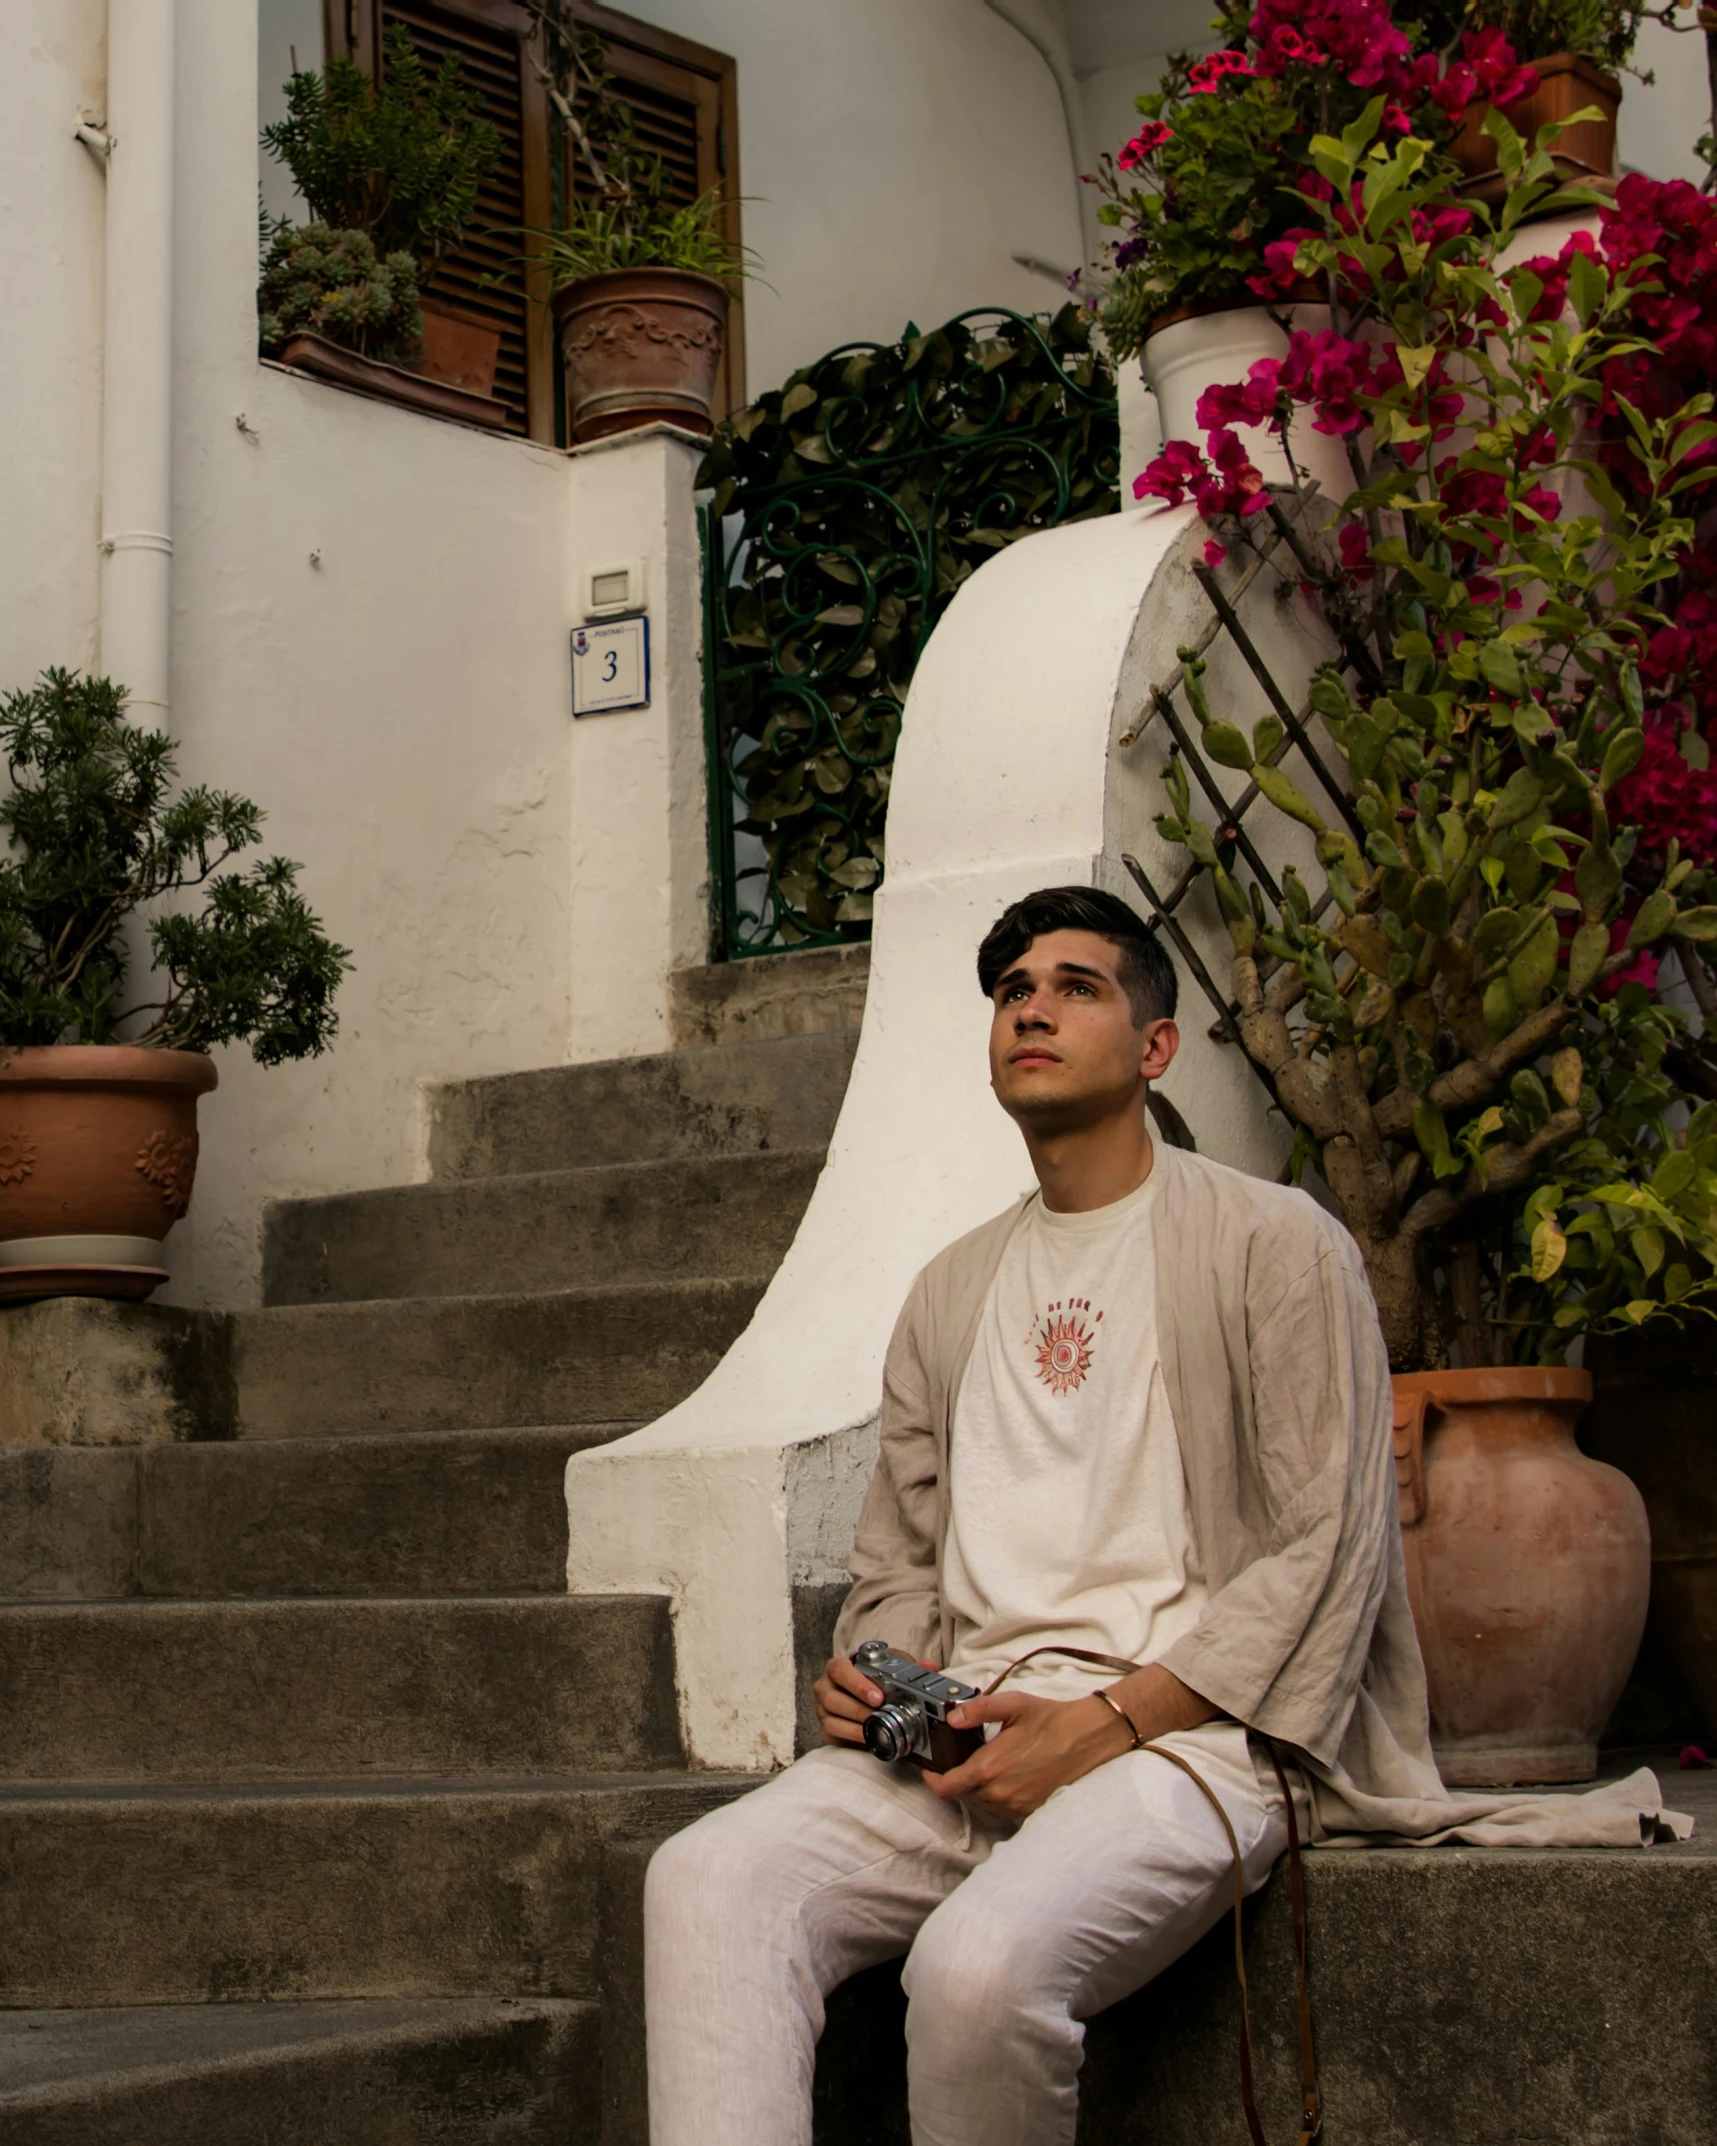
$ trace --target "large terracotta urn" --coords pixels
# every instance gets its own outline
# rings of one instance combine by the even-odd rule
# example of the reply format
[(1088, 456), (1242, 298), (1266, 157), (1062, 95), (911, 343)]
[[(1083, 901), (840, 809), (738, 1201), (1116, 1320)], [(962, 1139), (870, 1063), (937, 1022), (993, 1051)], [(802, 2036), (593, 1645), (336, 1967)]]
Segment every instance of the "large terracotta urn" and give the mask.
[(215, 1064), (204, 1054), (112, 1045), (71, 1045), (0, 1050), (0, 1302), (69, 1294), (141, 1299), (166, 1278), (163, 1240), (188, 1207), (198, 1153), (197, 1098), (217, 1085)]
[[(1251, 365), (1261, 358), (1281, 358), (1288, 349), (1287, 336), (1272, 315), (1282, 315), (1294, 328), (1316, 333), (1330, 327), (1330, 307), (1316, 298), (1317, 285), (1307, 283), (1302, 296), (1284, 306), (1269, 306), (1256, 300), (1203, 302), (1160, 315), (1147, 333), (1141, 360), (1146, 385), (1156, 397), (1164, 440), (1189, 440), (1203, 448), (1206, 436), (1196, 417), (1198, 400), (1211, 385), (1244, 383)], [(1313, 431), (1310, 413), (1303, 413), (1291, 428), (1294, 458), (1333, 503), (1345, 499), (1356, 484), (1342, 441)], [(1266, 483), (1285, 485), (1293, 480), (1281, 441), (1266, 425), (1232, 427)]]
[(606, 271), (557, 290), (551, 302), (563, 353), (569, 430), (575, 444), (663, 421), (703, 435), (712, 431), (712, 402), (730, 299), (725, 285), (712, 278), (686, 270), (656, 268)]
[(1627, 1476), (1580, 1453), (1574, 1425), (1592, 1395), (1592, 1381), (1582, 1370), (1489, 1368), (1396, 1376), (1394, 1439), (1408, 1589), (1427, 1674), (1433, 1747), (1440, 1771), (1451, 1786), (1574, 1782), (1594, 1777), (1597, 1739), (1624, 1686), (1642, 1635), (1650, 1585), (1651, 1544), (1644, 1503)]

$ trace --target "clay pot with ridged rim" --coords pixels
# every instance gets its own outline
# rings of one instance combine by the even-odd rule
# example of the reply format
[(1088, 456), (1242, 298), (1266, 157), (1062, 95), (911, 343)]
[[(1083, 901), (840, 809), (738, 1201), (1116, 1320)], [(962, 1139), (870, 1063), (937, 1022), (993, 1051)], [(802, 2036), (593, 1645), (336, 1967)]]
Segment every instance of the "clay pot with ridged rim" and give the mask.
[(641, 268), (604, 271), (562, 287), (550, 300), (563, 354), (569, 431), (576, 445), (663, 421), (704, 436), (712, 431), (712, 404), (730, 300), (726, 286), (712, 277), (679, 268)]
[(1453, 1786), (1574, 1782), (1595, 1776), (1598, 1737), (1621, 1692), (1642, 1636), (1650, 1586), (1650, 1533), (1640, 1493), (1621, 1471), (1585, 1457), (1575, 1443), (1574, 1426), (1593, 1393), (1585, 1371), (1499, 1367), (1395, 1376), (1394, 1439), (1407, 1584), (1427, 1674), (1433, 1749), (1444, 1780)]
[(65, 1045), (0, 1050), (0, 1302), (62, 1294), (141, 1299), (165, 1278), (163, 1239), (189, 1206), (198, 1150), (197, 1098), (217, 1085), (215, 1064), (204, 1054), (120, 1045)]

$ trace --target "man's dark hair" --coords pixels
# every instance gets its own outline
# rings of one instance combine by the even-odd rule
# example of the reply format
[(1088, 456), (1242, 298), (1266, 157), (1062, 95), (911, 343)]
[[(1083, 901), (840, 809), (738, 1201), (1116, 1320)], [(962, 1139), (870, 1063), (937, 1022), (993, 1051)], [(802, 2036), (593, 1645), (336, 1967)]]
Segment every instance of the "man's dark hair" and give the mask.
[(1118, 974), (1138, 1027), (1151, 1020), (1174, 1017), (1178, 995), (1177, 976), (1155, 933), (1126, 902), (1098, 888), (1067, 886), (1039, 890), (1011, 904), (986, 934), (977, 954), (977, 976), (986, 997), (992, 996), (999, 979), (1019, 961), (1035, 938), (1060, 930), (1084, 930), (1109, 940), (1119, 950)]

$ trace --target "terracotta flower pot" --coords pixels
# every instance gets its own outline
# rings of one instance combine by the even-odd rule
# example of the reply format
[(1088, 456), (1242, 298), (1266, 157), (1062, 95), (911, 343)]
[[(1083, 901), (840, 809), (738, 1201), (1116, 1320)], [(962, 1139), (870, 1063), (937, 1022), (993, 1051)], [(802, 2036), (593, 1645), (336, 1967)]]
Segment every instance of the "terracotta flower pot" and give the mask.
[(205, 1054), (133, 1047), (76, 1045), (0, 1051), (0, 1301), (65, 1294), (142, 1298), (165, 1278), (162, 1241), (189, 1204), (198, 1150), (196, 1098), (217, 1086), (216, 1067)]
[(1449, 1785), (1570, 1782), (1593, 1778), (1598, 1735), (1621, 1693), (1643, 1630), (1650, 1580), (1650, 1535), (1640, 1494), (1622, 1473), (1581, 1454), (1573, 1428), (1593, 1389), (1584, 1371), (1497, 1367), (1395, 1377), (1395, 1446), (1407, 1584), (1427, 1673), (1433, 1749)]
[(664, 269), (609, 270), (556, 291), (551, 302), (563, 352), (569, 427), (573, 441), (581, 443), (662, 421), (705, 435), (713, 429), (711, 408), (729, 301), (727, 288), (714, 279), (687, 271)]
[(1717, 1733), (1717, 1407), (1717, 1325), (1700, 1318), (1679, 1330), (1660, 1320), (1637, 1332), (1588, 1342), (1586, 1354), (1596, 1382), (1596, 1397), (1584, 1438), (1589, 1451), (1625, 1472), (1643, 1495), (1652, 1537), (1652, 1620), (1655, 1633), (1711, 1733)]
[(306, 333), (289, 336), (277, 356), (281, 364), (356, 391), (463, 422), (498, 427), (507, 424), (507, 406), (489, 395), (477, 395), (430, 378), (422, 373), (371, 359), (332, 343), (319, 336)]
[[(1617, 117), (1622, 92), (1620, 82), (1587, 60), (1565, 52), (1532, 62), (1541, 80), (1534, 94), (1505, 109), (1505, 117), (1530, 150), (1542, 125), (1568, 120), (1577, 112), (1595, 106), (1603, 117), (1574, 124), (1562, 134), (1552, 152), (1559, 175), (1565, 180), (1608, 181), (1615, 170)], [(1506, 183), (1499, 169), (1495, 142), (1482, 129), (1489, 105), (1470, 106), (1450, 150), (1468, 177), (1462, 189), (1495, 206), (1506, 193)]]
[(421, 307), (423, 327), (422, 355), (413, 369), (429, 379), (468, 394), (491, 397), (501, 341), (500, 331), (478, 319), (466, 317), (426, 301)]
[[(1255, 360), (1284, 356), (1289, 344), (1265, 304), (1248, 298), (1245, 302), (1213, 301), (1165, 313), (1153, 323), (1143, 346), (1142, 365), (1146, 383), (1156, 397), (1164, 440), (1189, 439), (1202, 448), (1206, 434), (1195, 418), (1198, 401), (1209, 386), (1242, 383)], [(1339, 503), (1355, 486), (1342, 442), (1312, 430), (1309, 412), (1292, 425), (1294, 456), (1331, 500)], [(1285, 485), (1292, 480), (1287, 457), (1278, 438), (1265, 425), (1233, 427), (1266, 483)], [(1330, 310), (1315, 294), (1318, 286), (1307, 284), (1312, 297), (1292, 302), (1286, 309), (1294, 327), (1316, 333), (1330, 326)]]

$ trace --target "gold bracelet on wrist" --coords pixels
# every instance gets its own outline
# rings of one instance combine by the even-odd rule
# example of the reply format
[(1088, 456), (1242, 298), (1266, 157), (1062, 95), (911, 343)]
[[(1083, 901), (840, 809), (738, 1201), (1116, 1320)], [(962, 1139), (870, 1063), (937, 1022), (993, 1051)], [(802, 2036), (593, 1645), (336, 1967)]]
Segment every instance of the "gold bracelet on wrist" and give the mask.
[(1131, 1738), (1131, 1749), (1142, 1749), (1144, 1741), (1137, 1727), (1118, 1702), (1107, 1689), (1097, 1688), (1093, 1695), (1109, 1707), (1127, 1730)]

